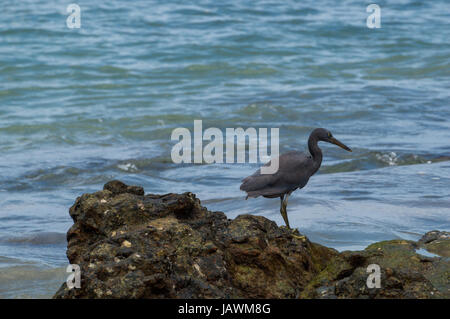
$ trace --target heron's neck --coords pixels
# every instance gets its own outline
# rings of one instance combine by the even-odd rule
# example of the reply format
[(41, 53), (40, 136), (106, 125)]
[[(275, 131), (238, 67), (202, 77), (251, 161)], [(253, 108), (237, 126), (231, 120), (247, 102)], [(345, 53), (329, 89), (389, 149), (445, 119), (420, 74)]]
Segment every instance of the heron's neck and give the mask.
[(314, 136), (310, 136), (308, 140), (308, 145), (309, 151), (313, 158), (315, 165), (317, 165), (317, 170), (320, 166), (322, 161), (322, 152), (320, 148), (318, 146), (318, 140)]

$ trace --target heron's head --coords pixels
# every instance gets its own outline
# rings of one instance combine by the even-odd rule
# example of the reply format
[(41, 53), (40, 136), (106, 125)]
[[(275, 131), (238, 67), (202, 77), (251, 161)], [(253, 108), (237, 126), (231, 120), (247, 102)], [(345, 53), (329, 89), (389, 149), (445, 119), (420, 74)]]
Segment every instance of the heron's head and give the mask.
[(322, 141), (334, 144), (350, 152), (352, 152), (352, 150), (344, 144), (335, 138), (334, 138), (332, 134), (329, 130), (322, 128), (318, 128), (313, 131), (311, 135), (313, 135), (320, 141)]

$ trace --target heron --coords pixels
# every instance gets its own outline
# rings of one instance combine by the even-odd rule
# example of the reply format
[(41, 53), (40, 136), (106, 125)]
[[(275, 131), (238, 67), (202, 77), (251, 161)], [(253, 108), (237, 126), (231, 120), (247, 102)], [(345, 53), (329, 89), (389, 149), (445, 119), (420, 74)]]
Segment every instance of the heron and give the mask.
[[(311, 176), (317, 172), (321, 165), (323, 156), (321, 150), (318, 145), (319, 140), (337, 145), (347, 151), (351, 152), (352, 150), (344, 144), (335, 138), (329, 130), (322, 128), (316, 128), (311, 133), (308, 140), (308, 146), (309, 154), (298, 151), (291, 151), (283, 154), (278, 157), (279, 164), (277, 172), (270, 174), (261, 174), (261, 167), (253, 174), (243, 179), (239, 190), (245, 191), (247, 195), (246, 199), (261, 196), (268, 198), (280, 198), (280, 212), (288, 229), (291, 229), (289, 223), (287, 212), (287, 207), (288, 199), (292, 192), (298, 189), (302, 189), (308, 182)], [(263, 166), (270, 166), (272, 162), (268, 162)]]

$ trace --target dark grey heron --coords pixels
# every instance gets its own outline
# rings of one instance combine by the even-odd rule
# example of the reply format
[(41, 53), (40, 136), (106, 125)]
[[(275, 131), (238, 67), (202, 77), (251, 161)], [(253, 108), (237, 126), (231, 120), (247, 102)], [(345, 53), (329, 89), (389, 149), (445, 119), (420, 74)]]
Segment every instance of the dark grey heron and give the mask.
[[(246, 192), (248, 197), (255, 197), (262, 196), (268, 198), (274, 198), (279, 197), (281, 201), (280, 206), (280, 212), (288, 228), (290, 228), (286, 209), (288, 198), (293, 191), (303, 188), (307, 183), (310, 177), (317, 172), (321, 165), (322, 159), (322, 152), (318, 145), (319, 140), (337, 145), (346, 150), (351, 152), (351, 149), (338, 140), (334, 138), (329, 130), (322, 128), (316, 128), (311, 133), (308, 140), (308, 144), (309, 154), (297, 151), (293, 151), (285, 153), (279, 156), (279, 167), (277, 172), (273, 174), (261, 174), (261, 169), (258, 169), (254, 174), (243, 179), (240, 189)], [(270, 162), (263, 166), (271, 166)]]

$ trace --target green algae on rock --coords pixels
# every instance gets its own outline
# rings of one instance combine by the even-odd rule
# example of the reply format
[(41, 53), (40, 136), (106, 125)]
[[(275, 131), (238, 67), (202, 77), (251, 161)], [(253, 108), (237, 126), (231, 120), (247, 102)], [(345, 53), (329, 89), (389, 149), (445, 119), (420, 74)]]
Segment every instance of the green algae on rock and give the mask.
[[(419, 245), (413, 241), (399, 240), (392, 240), (375, 243), (368, 246), (365, 250), (357, 252), (346, 251), (339, 254), (310, 284), (301, 296), (307, 298), (430, 298), (450, 298), (450, 285), (449, 281), (450, 267), (449, 261), (443, 258), (431, 258), (415, 253)], [(367, 288), (366, 281), (368, 276), (367, 267), (372, 264), (380, 265), (381, 274), (381, 288)]]

